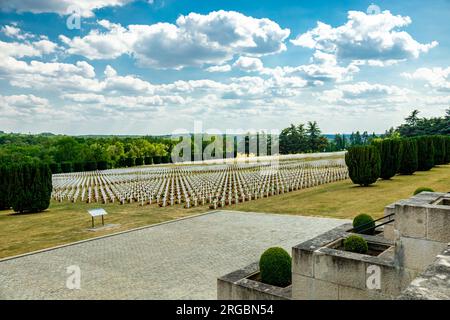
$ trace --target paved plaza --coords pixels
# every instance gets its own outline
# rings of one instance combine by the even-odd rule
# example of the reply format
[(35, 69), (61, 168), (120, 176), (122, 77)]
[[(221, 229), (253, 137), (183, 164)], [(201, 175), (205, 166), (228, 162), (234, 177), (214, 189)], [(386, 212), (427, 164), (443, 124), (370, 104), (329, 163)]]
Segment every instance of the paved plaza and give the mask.
[[(349, 221), (348, 220), (227, 211), (217, 211), (211, 213), (80, 243), (0, 262), (0, 299), (216, 299), (216, 281), (218, 277), (257, 261), (264, 250), (271, 246), (281, 246), (290, 252), (292, 246)], [(81, 289), (71, 290), (66, 287), (68, 266), (79, 266), (81, 273)]]

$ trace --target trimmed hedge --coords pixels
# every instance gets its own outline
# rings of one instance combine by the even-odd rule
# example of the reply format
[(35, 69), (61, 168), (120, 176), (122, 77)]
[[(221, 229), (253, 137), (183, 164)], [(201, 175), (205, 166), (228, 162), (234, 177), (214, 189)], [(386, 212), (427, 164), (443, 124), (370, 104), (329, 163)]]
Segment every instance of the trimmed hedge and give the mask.
[(434, 165), (442, 165), (446, 163), (446, 137), (444, 136), (432, 136), (433, 145), (434, 149)]
[(125, 166), (128, 167), (134, 167), (135, 165), (135, 158), (129, 157), (125, 159)]
[(141, 157), (137, 157), (135, 160), (135, 164), (136, 166), (140, 166), (144, 164), (144, 159)]
[(380, 154), (377, 148), (373, 146), (357, 146), (349, 148), (349, 149), (345, 156), (345, 160), (348, 167), (350, 179), (356, 184), (363, 186), (368, 186), (371, 184), (375, 183), (380, 176), (381, 164)]
[(261, 255), (259, 263), (261, 280), (264, 283), (272, 285), (281, 287), (285, 287), (291, 284), (291, 266), (292, 264), (290, 255), (282, 248), (278, 247), (273, 247), (268, 249)]
[(22, 213), (25, 212), (39, 212), (49, 208), (52, 188), (52, 175), (49, 167), (47, 164), (39, 163), (25, 163), (11, 166), (8, 171), (11, 179), (10, 182), (10, 204), (14, 211)]
[(84, 171), (84, 163), (82, 162), (75, 162), (73, 165), (74, 172), (80, 172)]
[(434, 190), (430, 188), (426, 187), (420, 187), (418, 188), (414, 191), (413, 195), (416, 195), (420, 193), (425, 191), (428, 192), (434, 192)]
[(418, 171), (427, 171), (434, 167), (434, 153), (433, 138), (429, 136), (421, 136), (423, 137), (419, 137), (415, 138), (417, 142), (418, 150)]
[(87, 171), (93, 171), (97, 170), (97, 162), (93, 161), (89, 161), (84, 163), (84, 170)]
[(52, 173), (53, 174), (57, 174), (62, 172), (61, 167), (62, 166), (58, 163), (50, 163), (49, 166)]
[(153, 163), (156, 164), (160, 164), (161, 162), (161, 156), (153, 156)]
[(418, 154), (417, 141), (408, 137), (407, 139), (402, 139), (401, 155), (400, 160), (400, 166), (398, 172), (405, 175), (412, 175), (418, 168)]
[(97, 170), (107, 170), (108, 168), (108, 162), (106, 161), (101, 160), (103, 161), (98, 161), (97, 164)]
[(375, 231), (375, 223), (373, 219), (370, 215), (364, 214), (360, 214), (354, 218), (353, 223), (354, 231), (357, 233), (364, 234), (373, 235)]
[(384, 139), (379, 141), (375, 141), (374, 144), (378, 149), (380, 153), (381, 163), (380, 174), (380, 178), (387, 180), (393, 177), (397, 173), (400, 166), (401, 154), (402, 144), (400, 139)]
[(65, 162), (61, 163), (61, 171), (64, 173), (68, 173), (73, 172), (73, 164), (70, 162)]
[(8, 209), (11, 207), (10, 200), (10, 183), (11, 177), (9, 173), (9, 167), (5, 165), (1, 165), (0, 168), (0, 210)]
[(450, 163), (450, 136), (446, 136), (445, 139), (446, 152), (445, 153), (445, 164), (446, 164)]
[(153, 160), (152, 157), (148, 156), (144, 158), (145, 165), (149, 165), (153, 164)]
[(368, 245), (366, 240), (360, 236), (356, 235), (351, 235), (344, 240), (344, 248), (346, 251), (364, 254), (368, 252)]

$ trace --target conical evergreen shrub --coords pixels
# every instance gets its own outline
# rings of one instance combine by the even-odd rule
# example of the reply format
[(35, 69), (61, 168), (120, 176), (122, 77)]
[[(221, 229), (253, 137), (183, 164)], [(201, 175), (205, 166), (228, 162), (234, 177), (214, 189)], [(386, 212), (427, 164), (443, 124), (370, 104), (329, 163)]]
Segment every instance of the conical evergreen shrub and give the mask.
[(442, 165), (446, 163), (446, 140), (445, 136), (433, 136), (432, 138), (434, 150), (434, 165)]
[(349, 149), (347, 153), (346, 152), (345, 160), (348, 167), (350, 179), (356, 184), (363, 186), (368, 186), (371, 184), (375, 183), (380, 176), (381, 167), (381, 163), (380, 154), (377, 148), (373, 146), (356, 146)]
[(434, 153), (433, 138), (429, 136), (422, 136), (416, 138), (418, 150), (418, 170), (421, 171), (427, 171), (434, 167)]
[(52, 176), (48, 165), (40, 163), (25, 163), (12, 166), (11, 171), (12, 178), (11, 183), (11, 195), (10, 199), (11, 205), (14, 211), (22, 213), (25, 212), (39, 212), (49, 208), (52, 188)]
[(374, 144), (378, 149), (380, 153), (381, 163), (380, 178), (387, 180), (393, 177), (397, 173), (400, 166), (401, 149), (402, 145), (400, 139), (382, 139), (384, 140), (375, 141)]
[(411, 175), (418, 170), (418, 155), (417, 140), (409, 138), (406, 138), (401, 140), (402, 147), (401, 148), (400, 166), (398, 172), (405, 175)]

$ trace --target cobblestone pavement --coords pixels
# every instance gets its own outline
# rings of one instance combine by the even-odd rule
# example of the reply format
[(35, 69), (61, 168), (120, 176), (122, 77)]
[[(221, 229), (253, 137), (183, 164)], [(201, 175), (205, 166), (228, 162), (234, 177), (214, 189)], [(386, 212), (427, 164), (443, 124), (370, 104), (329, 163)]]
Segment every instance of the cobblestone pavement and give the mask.
[[(270, 246), (281, 246), (291, 252), (291, 247), (330, 229), (347, 222), (347, 220), (226, 211), (219, 211), (208, 214), (90, 241), (0, 262), (0, 299), (216, 299), (216, 278), (258, 260), (261, 253)], [(70, 290), (66, 288), (67, 266), (76, 265), (81, 268), (81, 288), (77, 290)]]

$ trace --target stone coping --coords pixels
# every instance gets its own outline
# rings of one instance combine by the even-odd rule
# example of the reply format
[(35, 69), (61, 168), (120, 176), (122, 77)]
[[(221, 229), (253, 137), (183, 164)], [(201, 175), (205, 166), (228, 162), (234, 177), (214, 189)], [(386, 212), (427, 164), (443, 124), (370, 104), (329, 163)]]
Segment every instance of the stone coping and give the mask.
[[(308, 251), (312, 253), (326, 254), (340, 258), (355, 260), (382, 265), (389, 267), (395, 267), (393, 260), (378, 256), (372, 256), (364, 254), (361, 254), (325, 247), (329, 244), (341, 238), (345, 238), (353, 233), (347, 232), (352, 228), (352, 224), (345, 224), (327, 232), (293, 247), (292, 251)], [(394, 242), (379, 236), (357, 234), (370, 242), (388, 246), (393, 246)]]
[(439, 255), (438, 255), (433, 263), (427, 267), (425, 271), (416, 278), (411, 283), (402, 293), (397, 299), (402, 300), (450, 300), (450, 243), (447, 248)]
[(255, 262), (245, 267), (218, 278), (218, 280), (226, 282), (236, 286), (241, 287), (248, 289), (253, 290), (272, 296), (276, 297), (283, 300), (290, 300), (292, 295), (292, 285), (283, 288), (248, 279), (251, 276), (259, 272), (259, 263)]

